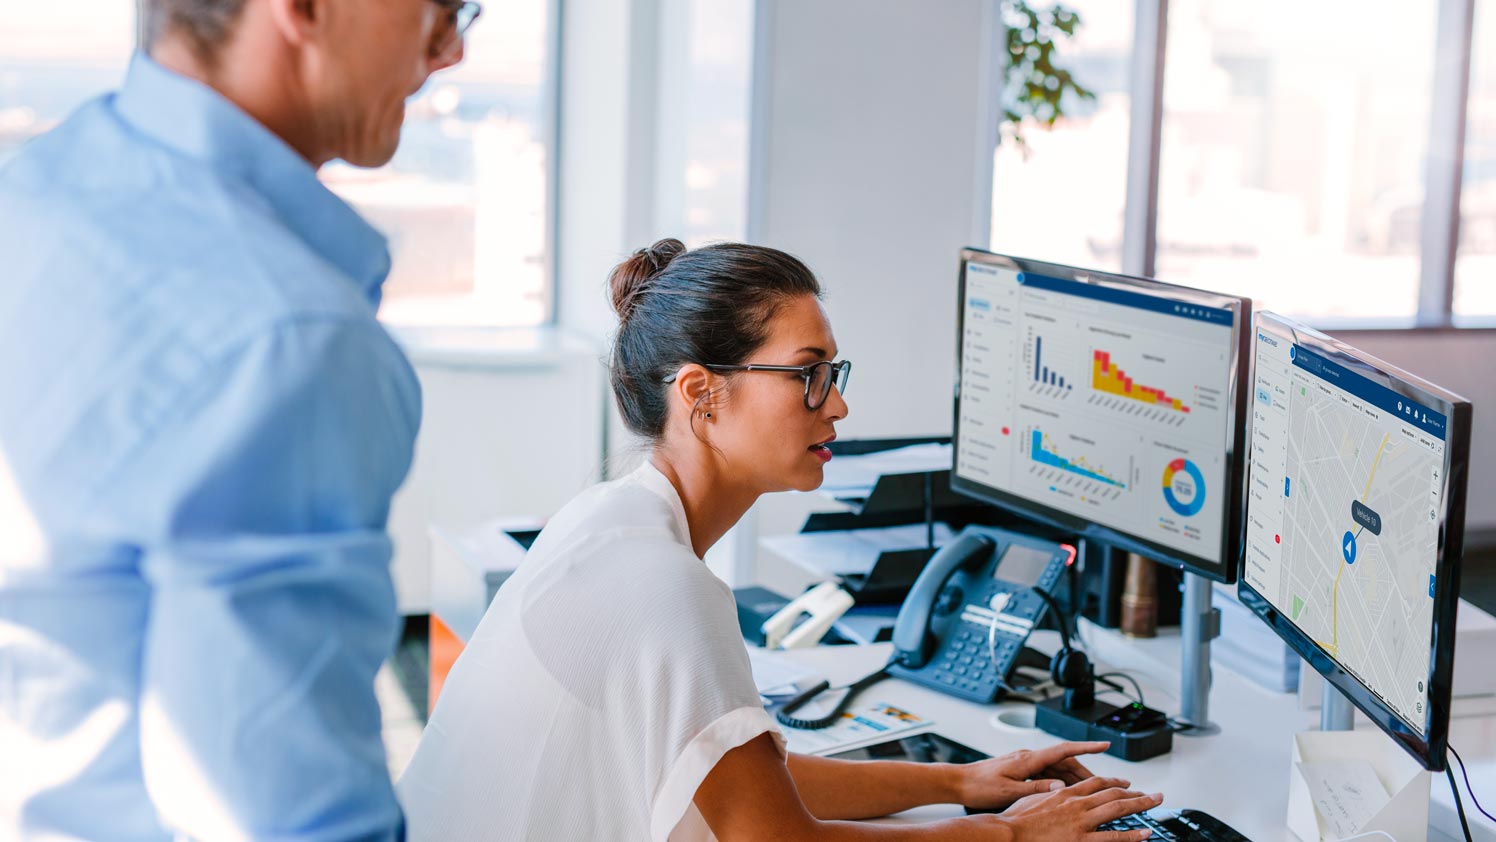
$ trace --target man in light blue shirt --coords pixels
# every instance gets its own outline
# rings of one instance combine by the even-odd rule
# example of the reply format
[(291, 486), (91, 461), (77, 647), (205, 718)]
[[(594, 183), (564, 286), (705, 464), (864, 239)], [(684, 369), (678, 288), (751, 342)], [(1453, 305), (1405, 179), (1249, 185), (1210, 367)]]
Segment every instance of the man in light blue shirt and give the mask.
[(453, 0), (146, 0), (151, 55), (136, 55), (120, 92), (93, 102), (23, 150), (0, 176), (0, 838), (62, 840), (388, 840), (404, 833), (386, 768), (372, 681), (397, 632), (386, 522), (390, 500), (407, 473), (421, 413), (417, 380), (403, 355), (374, 318), (389, 261), (384, 239), (316, 180), (316, 168), (335, 157), (371, 167), (388, 161), (397, 146), (404, 102), (435, 71), (461, 60), (463, 31), (477, 9)]

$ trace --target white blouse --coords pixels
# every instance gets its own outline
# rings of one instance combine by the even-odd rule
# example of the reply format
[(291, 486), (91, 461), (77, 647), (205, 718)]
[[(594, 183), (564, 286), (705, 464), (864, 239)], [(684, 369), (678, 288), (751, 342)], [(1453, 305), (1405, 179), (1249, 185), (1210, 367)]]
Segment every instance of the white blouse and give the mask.
[(701, 783), (727, 751), (770, 732), (783, 755), (784, 739), (760, 704), (729, 588), (693, 553), (682, 502), (668, 479), (647, 462), (631, 475), (593, 487), (569, 503), (544, 529), (519, 569), (503, 586), (451, 671), (412, 761), (397, 785), (412, 842), (432, 840), (643, 840), (690, 842), (714, 838), (692, 801)]

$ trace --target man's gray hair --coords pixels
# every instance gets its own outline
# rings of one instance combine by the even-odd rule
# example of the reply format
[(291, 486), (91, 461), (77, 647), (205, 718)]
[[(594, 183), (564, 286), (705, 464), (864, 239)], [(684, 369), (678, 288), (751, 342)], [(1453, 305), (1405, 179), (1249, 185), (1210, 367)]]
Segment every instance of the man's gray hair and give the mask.
[(199, 58), (209, 62), (222, 45), (227, 42), (242, 11), (245, 0), (142, 0), (142, 11), (144, 15), (143, 36), (148, 49), (168, 32), (175, 32), (187, 37)]

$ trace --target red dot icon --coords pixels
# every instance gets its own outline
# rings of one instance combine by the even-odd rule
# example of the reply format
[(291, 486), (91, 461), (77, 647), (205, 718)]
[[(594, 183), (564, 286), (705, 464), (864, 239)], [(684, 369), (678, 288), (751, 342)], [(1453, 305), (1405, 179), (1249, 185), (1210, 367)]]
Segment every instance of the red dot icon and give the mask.
[(1277, 534), (1275, 534), (1275, 543), (1280, 544), (1281, 542), (1281, 536)]
[(1001, 428), (1002, 435), (1006, 436), (1010, 434), (1010, 428), (1005, 426)]

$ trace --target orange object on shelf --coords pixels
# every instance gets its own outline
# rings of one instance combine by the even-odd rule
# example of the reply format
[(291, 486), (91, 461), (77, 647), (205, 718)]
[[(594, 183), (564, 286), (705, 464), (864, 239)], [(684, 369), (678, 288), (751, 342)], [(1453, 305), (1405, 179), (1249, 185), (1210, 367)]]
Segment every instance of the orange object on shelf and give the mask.
[(435, 614), (431, 614), (429, 623), (429, 665), (428, 716), (433, 711), (445, 680), (455, 661), (465, 647), (464, 642), (444, 623)]

